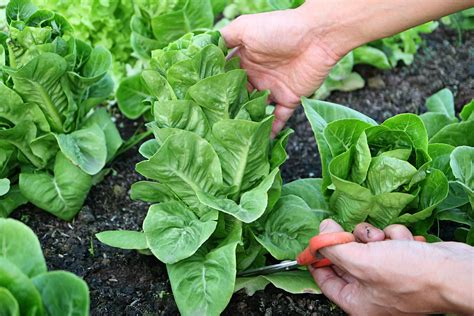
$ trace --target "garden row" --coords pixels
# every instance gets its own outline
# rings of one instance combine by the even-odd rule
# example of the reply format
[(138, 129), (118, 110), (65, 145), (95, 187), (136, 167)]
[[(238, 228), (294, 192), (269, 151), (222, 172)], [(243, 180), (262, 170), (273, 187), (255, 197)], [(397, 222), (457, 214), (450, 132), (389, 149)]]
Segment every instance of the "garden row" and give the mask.
[[(90, 190), (108, 174), (110, 162), (150, 134), (143, 133), (123, 141), (106, 107), (98, 107), (115, 96), (124, 115), (133, 120), (143, 116), (153, 137), (141, 145), (139, 151), (144, 160), (135, 169), (147, 179), (136, 183), (131, 187), (131, 197), (151, 204), (141, 231), (109, 231), (98, 234), (98, 239), (109, 245), (153, 255), (166, 264), (175, 300), (182, 314), (220, 314), (235, 291), (242, 289), (252, 293), (271, 283), (292, 293), (320, 293), (307, 271), (300, 270), (250, 278), (236, 278), (237, 272), (264, 265), (275, 260), (293, 260), (315, 233), (321, 219), (333, 217), (349, 232), (357, 222), (367, 221), (379, 227), (401, 222), (431, 240), (440, 240), (429, 231), (435, 220), (447, 220), (459, 223), (456, 235), (462, 241), (474, 244), (474, 169), (474, 139), (467, 136), (474, 126), (474, 101), (466, 104), (457, 118), (452, 92), (443, 89), (427, 100), (425, 115), (399, 114), (379, 124), (367, 116), (339, 105), (317, 100), (332, 91), (363, 86), (363, 79), (352, 71), (354, 64), (363, 63), (384, 69), (395, 67), (400, 59), (408, 65), (421, 42), (420, 33), (432, 31), (436, 23), (430, 23), (355, 50), (342, 59), (314, 98), (301, 100), (316, 137), (323, 168), (323, 179), (302, 179), (283, 185), (280, 168), (287, 158), (285, 147), (292, 130), (285, 130), (271, 141), (272, 107), (267, 105), (268, 91), (247, 91), (247, 77), (237, 58), (226, 59), (227, 49), (218, 31), (214, 30), (215, 16), (225, 13), (217, 28), (239, 13), (289, 8), (300, 4), (287, 1), (234, 2), (212, 1), (137, 2), (132, 9), (128, 2), (114, 1), (105, 4), (94, 1), (79, 8), (95, 14), (70, 8), (67, 1), (45, 5), (54, 11), (40, 10), (29, 0), (12, 0), (6, 8), (6, 31), (1, 35), (0, 130), (0, 217), (7, 217), (17, 208), (29, 202), (63, 220), (71, 220), (80, 210)], [(0, 273), (0, 310), (8, 315), (62, 315), (66, 309), (72, 314), (88, 314), (89, 298), (86, 283), (67, 272), (47, 272), (39, 244), (32, 231), (16, 220), (0, 219), (0, 226)], [(55, 11), (65, 10), (70, 22)], [(130, 20), (130, 26), (120, 21), (124, 16)], [(104, 19), (111, 11), (116, 18)], [(471, 21), (468, 11), (463, 21)], [(457, 15), (447, 22), (460, 20)], [(115, 93), (114, 82), (120, 82)]]

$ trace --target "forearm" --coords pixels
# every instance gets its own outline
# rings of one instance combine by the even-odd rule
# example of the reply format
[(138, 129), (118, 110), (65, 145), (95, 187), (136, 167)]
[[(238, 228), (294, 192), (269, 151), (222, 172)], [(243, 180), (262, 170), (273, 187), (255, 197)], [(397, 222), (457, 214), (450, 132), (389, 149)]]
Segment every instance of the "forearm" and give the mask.
[[(424, 23), (474, 6), (474, 0), (333, 0), (329, 1), (313, 0), (307, 0), (305, 4), (298, 9), (305, 18), (313, 24), (315, 28), (324, 29), (325, 39), (318, 38), (324, 41), (335, 54), (341, 56), (355, 48), (371, 41), (393, 35), (410, 28)], [(322, 34), (319, 30), (316, 34)]]

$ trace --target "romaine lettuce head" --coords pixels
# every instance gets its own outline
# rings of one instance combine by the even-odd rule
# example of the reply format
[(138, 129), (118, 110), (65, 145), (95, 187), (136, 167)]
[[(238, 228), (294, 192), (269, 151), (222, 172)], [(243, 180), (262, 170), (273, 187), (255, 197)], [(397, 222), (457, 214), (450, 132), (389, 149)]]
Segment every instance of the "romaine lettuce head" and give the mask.
[(372, 120), (360, 113), (331, 103), (304, 99), (303, 104), (316, 136), (323, 166), (324, 193), (329, 197), (330, 207), (336, 213), (335, 218), (347, 230), (352, 230), (356, 224), (366, 221), (382, 228), (392, 223), (408, 224), (423, 220), (431, 215), (436, 206), (444, 200), (448, 193), (448, 181), (443, 172), (432, 167), (431, 159), (428, 153), (428, 135), (422, 120), (415, 114), (399, 114), (378, 125)]

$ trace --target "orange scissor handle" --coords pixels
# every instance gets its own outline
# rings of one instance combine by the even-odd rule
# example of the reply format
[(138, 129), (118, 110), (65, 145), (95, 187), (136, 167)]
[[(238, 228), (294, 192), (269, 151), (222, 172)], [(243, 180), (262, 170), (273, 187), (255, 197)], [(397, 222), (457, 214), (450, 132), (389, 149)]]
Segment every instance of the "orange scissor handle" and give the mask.
[[(337, 232), (335, 233), (329, 233), (316, 236), (310, 239), (309, 246), (302, 252), (298, 255), (297, 260), (298, 264), (304, 266), (311, 265), (316, 268), (324, 267), (329, 266), (332, 264), (330, 260), (326, 258), (320, 256), (318, 253), (319, 250), (325, 247), (341, 244), (343, 244), (355, 241), (355, 237), (352, 233), (344, 232)], [(426, 242), (426, 238), (423, 236), (414, 236), (414, 240), (421, 242)]]
[(318, 250), (319, 250), (325, 247), (341, 244), (343, 244), (355, 241), (355, 237), (352, 233), (344, 232), (338, 232), (336, 233), (332, 233), (322, 234), (314, 237), (310, 239), (308, 247), (302, 252), (298, 255), (297, 260), (298, 264), (305, 266), (312, 265), (317, 268), (332, 265), (329, 259), (318, 256)]

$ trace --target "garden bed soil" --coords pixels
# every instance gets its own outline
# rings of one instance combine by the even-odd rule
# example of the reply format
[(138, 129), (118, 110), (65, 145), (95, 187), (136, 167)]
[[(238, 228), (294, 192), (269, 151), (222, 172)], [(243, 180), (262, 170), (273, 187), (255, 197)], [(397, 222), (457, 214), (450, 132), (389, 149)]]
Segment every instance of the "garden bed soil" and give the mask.
[[(134, 251), (127, 251), (111, 248), (100, 243), (94, 237), (95, 233), (106, 230), (123, 229), (139, 230), (149, 205), (129, 199), (130, 185), (141, 178), (134, 171), (134, 165), (142, 159), (135, 148), (122, 155), (111, 167), (113, 171), (91, 191), (81, 212), (72, 222), (68, 223), (57, 219), (28, 205), (14, 213), (14, 217), (26, 223), (38, 234), (48, 265), (49, 269), (64, 269), (77, 274), (85, 279), (90, 287), (92, 315), (177, 315), (178, 311), (173, 299), (165, 266), (152, 256), (141, 255)], [(451, 88), (456, 97), (456, 105), (460, 107), (474, 96), (474, 32), (463, 34), (463, 43), (459, 44), (456, 32), (441, 28), (426, 37), (426, 42), (410, 67), (401, 66), (391, 71), (381, 71), (366, 67), (357, 67), (359, 71), (369, 83), (364, 89), (350, 93), (334, 93), (328, 101), (350, 106), (380, 121), (401, 112), (418, 112), (426, 97), (445, 87)], [(322, 295), (291, 295), (269, 285), (265, 291), (259, 292), (250, 297), (242, 293), (235, 293), (224, 315), (337, 315), (343, 312)], [(296, 131), (288, 143), (289, 160), (284, 166), (282, 172), (285, 183), (300, 178), (320, 176), (321, 172), (317, 150), (312, 131), (300, 108), (288, 124)], [(115, 113), (123, 136), (130, 136), (137, 127), (137, 123), (123, 119)]]

